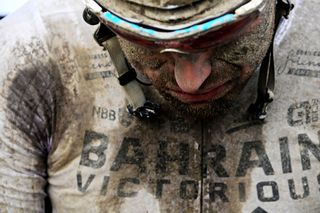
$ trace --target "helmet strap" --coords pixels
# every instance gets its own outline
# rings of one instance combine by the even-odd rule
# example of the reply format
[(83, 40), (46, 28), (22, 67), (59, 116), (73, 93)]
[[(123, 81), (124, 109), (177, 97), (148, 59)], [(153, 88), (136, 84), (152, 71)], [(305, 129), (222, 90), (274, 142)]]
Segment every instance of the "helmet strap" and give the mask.
[(275, 30), (273, 36), (272, 41), (268, 50), (265, 57), (262, 62), (260, 68), (258, 83), (257, 99), (255, 103), (250, 105), (249, 110), (248, 108), (249, 113), (253, 115), (255, 120), (256, 119), (263, 121), (266, 118), (268, 105), (273, 101), (274, 95), (275, 76), (274, 55), (274, 40), (276, 32), (281, 21), (282, 17), (288, 18), (289, 13), (293, 9), (294, 5), (288, 0), (277, 0), (276, 8), (275, 21)]
[(120, 84), (124, 89), (125, 93), (127, 94), (128, 102), (127, 109), (129, 113), (140, 118), (149, 118), (153, 117), (158, 113), (159, 109), (159, 105), (148, 101), (146, 101), (144, 94), (141, 87), (136, 79), (136, 73), (132, 67), (128, 63), (121, 48), (118, 40), (115, 34), (103, 24), (100, 24), (99, 28), (95, 31), (94, 37), (98, 44), (108, 51), (112, 61), (118, 74), (118, 79)]

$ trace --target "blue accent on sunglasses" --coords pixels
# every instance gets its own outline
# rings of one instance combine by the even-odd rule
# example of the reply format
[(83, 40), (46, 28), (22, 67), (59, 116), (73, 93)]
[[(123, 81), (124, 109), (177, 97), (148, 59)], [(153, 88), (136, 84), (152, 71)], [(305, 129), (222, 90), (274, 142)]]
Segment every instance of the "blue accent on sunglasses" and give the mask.
[(236, 19), (236, 15), (234, 14), (227, 14), (212, 20), (210, 20), (204, 23), (200, 24), (193, 25), (193, 26), (182, 29), (167, 32), (159, 31), (152, 29), (145, 28), (139, 25), (125, 20), (107, 11), (103, 15), (106, 21), (118, 26), (120, 26), (124, 28), (132, 28), (132, 29), (137, 31), (140, 35), (150, 37), (148, 36), (162, 38), (162, 37), (166, 38), (171, 37), (178, 37), (186, 35), (190, 35), (195, 33), (204, 32), (223, 24), (230, 23), (234, 22)]

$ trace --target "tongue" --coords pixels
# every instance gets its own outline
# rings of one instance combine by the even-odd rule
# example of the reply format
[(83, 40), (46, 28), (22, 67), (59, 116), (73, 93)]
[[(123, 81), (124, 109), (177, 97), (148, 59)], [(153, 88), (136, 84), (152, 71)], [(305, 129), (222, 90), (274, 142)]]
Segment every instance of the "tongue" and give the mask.
[(206, 79), (207, 79), (211, 72), (211, 65), (209, 61), (206, 59), (208, 58), (206, 53), (203, 53), (194, 55), (196, 54), (186, 56), (180, 55), (176, 55), (174, 56), (175, 60), (175, 70), (174, 68), (176, 82), (182, 91), (188, 93), (195, 93), (201, 86)]

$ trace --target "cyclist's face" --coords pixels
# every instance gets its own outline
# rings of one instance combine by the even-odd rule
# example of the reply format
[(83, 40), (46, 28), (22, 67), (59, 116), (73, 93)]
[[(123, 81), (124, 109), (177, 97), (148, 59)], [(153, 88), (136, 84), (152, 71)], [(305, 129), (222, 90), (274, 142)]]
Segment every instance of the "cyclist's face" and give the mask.
[(152, 81), (153, 85), (172, 106), (179, 111), (190, 113), (202, 117), (214, 116), (223, 112), (228, 109), (255, 70), (261, 62), (266, 53), (272, 38), (274, 23), (274, 3), (270, 1), (260, 16), (256, 26), (227, 44), (198, 53), (194, 53), (187, 55), (179, 53), (159, 53), (159, 50), (142, 47), (120, 38), (121, 45), (129, 61), (135, 69), (148, 77)]

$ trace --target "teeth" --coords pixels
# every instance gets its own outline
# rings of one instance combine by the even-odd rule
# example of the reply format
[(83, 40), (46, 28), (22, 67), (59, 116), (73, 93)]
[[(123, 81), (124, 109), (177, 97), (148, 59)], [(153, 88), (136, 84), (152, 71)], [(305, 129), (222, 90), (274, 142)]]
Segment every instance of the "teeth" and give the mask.
[(102, 9), (95, 1), (91, 0), (83, 0), (83, 2), (87, 7), (88, 8), (93, 12), (96, 13), (98, 13), (102, 11)]
[(250, 2), (244, 5), (236, 10), (235, 13), (237, 16), (241, 16), (246, 15), (255, 11), (258, 10), (259, 6), (260, 8), (261, 6), (265, 0), (251, 0)]

